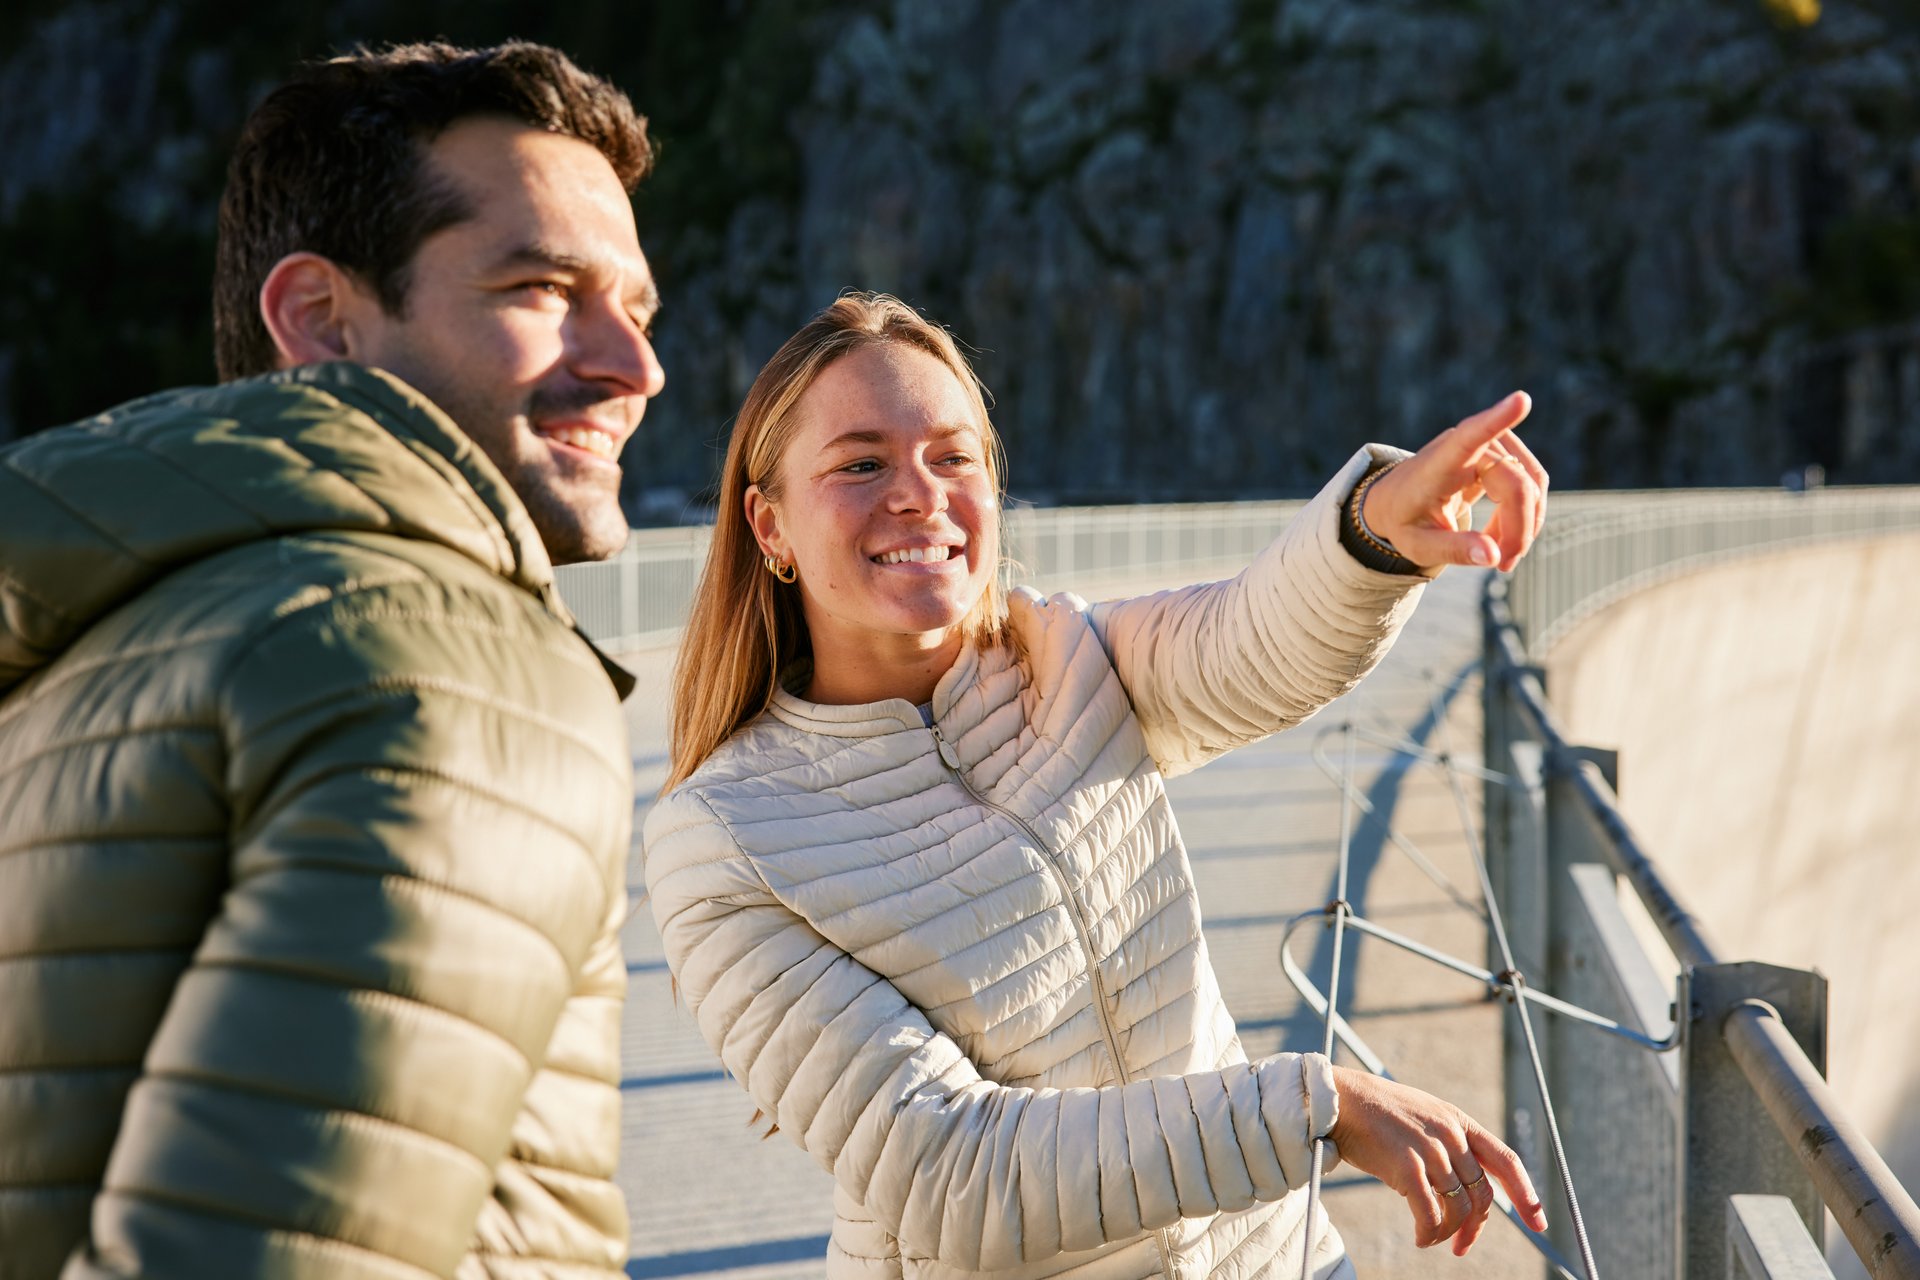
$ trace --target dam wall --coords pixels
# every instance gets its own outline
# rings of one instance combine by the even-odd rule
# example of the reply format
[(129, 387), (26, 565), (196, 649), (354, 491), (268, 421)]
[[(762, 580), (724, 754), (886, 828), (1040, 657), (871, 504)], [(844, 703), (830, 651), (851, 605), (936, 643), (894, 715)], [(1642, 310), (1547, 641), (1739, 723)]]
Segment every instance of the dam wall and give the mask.
[[(1619, 750), (1621, 807), (1676, 893), (1705, 924), (1726, 957), (1818, 969), (1830, 978), (1830, 1079), (1849, 1113), (1908, 1187), (1920, 1186), (1920, 905), (1920, 552), (1920, 535), (1901, 534), (1764, 554), (1704, 569), (1630, 595), (1574, 629), (1546, 655), (1548, 696), (1574, 741)], [(1831, 1230), (1828, 1253), (1838, 1275), (1858, 1274), (1859, 1263)]]

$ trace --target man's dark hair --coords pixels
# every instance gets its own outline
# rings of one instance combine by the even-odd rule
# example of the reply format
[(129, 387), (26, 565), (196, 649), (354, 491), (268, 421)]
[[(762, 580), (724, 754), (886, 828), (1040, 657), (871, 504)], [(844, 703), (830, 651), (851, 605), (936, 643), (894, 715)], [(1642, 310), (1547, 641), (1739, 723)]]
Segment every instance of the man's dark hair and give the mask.
[(291, 252), (312, 252), (328, 258), (369, 287), (390, 314), (404, 315), (412, 261), (425, 238), (472, 215), (459, 193), (435, 177), (427, 163), (427, 146), (453, 124), (473, 116), (502, 116), (585, 141), (601, 152), (630, 193), (653, 161), (645, 123), (622, 91), (547, 46), (516, 42), (476, 51), (433, 42), (367, 50), (309, 65), (267, 97), (248, 119), (232, 160), (220, 209), (213, 288), (215, 357), (222, 381), (274, 370), (278, 353), (259, 313), (259, 293), (274, 264)]

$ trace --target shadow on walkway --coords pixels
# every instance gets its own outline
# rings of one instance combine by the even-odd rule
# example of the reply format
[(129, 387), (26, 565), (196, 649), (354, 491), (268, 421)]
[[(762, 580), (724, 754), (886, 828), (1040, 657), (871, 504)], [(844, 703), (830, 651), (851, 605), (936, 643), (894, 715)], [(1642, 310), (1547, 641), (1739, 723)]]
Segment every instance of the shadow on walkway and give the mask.
[[(1374, 809), (1370, 815), (1355, 809), (1349, 853), (1347, 899), (1355, 915), (1368, 916), (1368, 890), (1382, 858), (1402, 786), (1411, 770), (1407, 767), (1386, 767), (1364, 794)], [(1480, 662), (1477, 657), (1456, 671), (1419, 719), (1408, 726), (1406, 736), (1413, 743), (1426, 746)], [(1318, 1047), (1324, 1040), (1325, 1020), (1303, 1001), (1295, 1012), (1282, 1019), (1242, 1023), (1242, 1031), (1283, 1027), (1282, 1044), (1295, 1048)], [(1302, 966), (1310, 981), (1324, 994), (1332, 973), (1332, 931), (1322, 927), (1312, 955)], [(1342, 992), (1350, 996), (1358, 987), (1362, 953), (1349, 941), (1343, 951)], [(1338, 895), (1338, 864), (1323, 896), (1328, 903)], [(1206, 928), (1231, 927), (1232, 917), (1221, 921), (1207, 920)]]

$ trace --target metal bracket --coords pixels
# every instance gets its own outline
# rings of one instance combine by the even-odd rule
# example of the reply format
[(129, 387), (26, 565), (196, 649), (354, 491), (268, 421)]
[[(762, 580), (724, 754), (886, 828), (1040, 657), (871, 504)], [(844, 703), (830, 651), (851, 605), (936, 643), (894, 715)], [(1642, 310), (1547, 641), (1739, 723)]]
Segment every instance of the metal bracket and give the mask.
[(1552, 774), (1564, 776), (1574, 773), (1582, 763), (1591, 762), (1597, 767), (1616, 797), (1619, 793), (1619, 753), (1616, 749), (1568, 744), (1553, 752), (1550, 767)]
[(1505, 685), (1511, 687), (1528, 677), (1535, 679), (1544, 692), (1547, 684), (1548, 674), (1546, 667), (1536, 664), (1501, 664), (1498, 674), (1500, 681)]

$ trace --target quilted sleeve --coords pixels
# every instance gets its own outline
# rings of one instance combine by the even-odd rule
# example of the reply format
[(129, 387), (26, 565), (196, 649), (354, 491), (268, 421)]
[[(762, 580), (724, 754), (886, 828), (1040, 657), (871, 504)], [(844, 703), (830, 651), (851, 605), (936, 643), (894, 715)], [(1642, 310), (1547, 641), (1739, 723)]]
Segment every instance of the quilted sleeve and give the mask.
[(1167, 776), (1185, 772), (1224, 752), (1301, 722), (1359, 682), (1385, 653), (1417, 603), (1425, 577), (1381, 573), (1361, 565), (1339, 543), (1338, 524), (1345, 501), (1373, 461), (1404, 457), (1400, 451), (1370, 445), (1358, 452), (1245, 571), (1231, 580), (1094, 605), (1089, 617), (1128, 693), (1156, 763)]
[(66, 1266), (66, 1280), (264, 1275), (384, 1280), (399, 1276), (446, 1276), (489, 1249), (570, 1264), (567, 1274), (618, 1276), (625, 1256), (626, 1215), (611, 1175), (617, 1139), (617, 939), (632, 796), (624, 730), (603, 674), (577, 640), (497, 602), (462, 609), (459, 590), (414, 583), (312, 597), (246, 645), (227, 670), (220, 713), (232, 834), (229, 884), (152, 1040), (93, 1208), (91, 1240)]
[(1013, 1089), (984, 1080), (972, 1062), (888, 981), (856, 962), (774, 897), (695, 790), (683, 787), (654, 807), (647, 824), (646, 874), (670, 965), (705, 1038), (758, 1104), (890, 1233), (914, 1250), (958, 1269), (991, 1271), (1134, 1237), (1177, 1220), (1280, 1198), (1308, 1176), (1311, 1137), (1331, 1128), (1338, 1108), (1331, 1070), (1324, 1057), (1287, 1054), (1215, 1071), (1099, 1089)]

